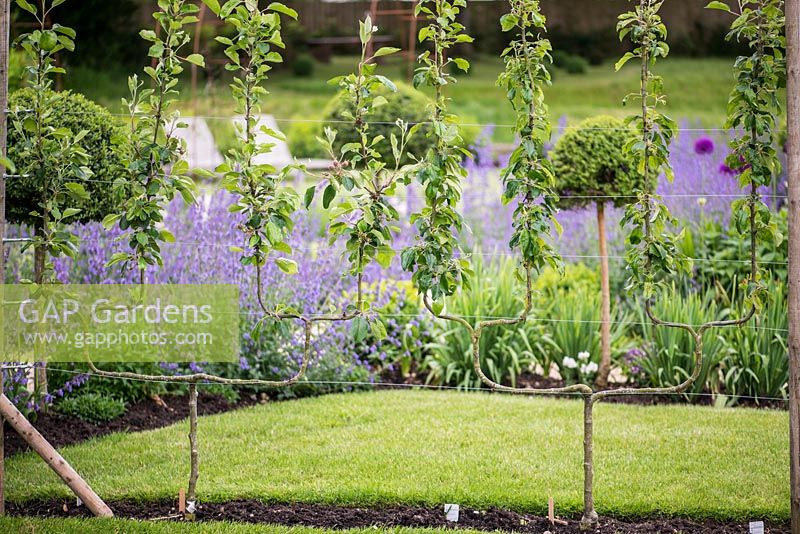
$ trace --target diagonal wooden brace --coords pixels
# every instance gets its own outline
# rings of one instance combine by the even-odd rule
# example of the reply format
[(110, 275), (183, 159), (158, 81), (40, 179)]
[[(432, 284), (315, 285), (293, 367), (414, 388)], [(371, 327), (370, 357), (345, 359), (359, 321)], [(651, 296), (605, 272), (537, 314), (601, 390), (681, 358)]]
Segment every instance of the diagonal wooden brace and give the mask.
[(94, 515), (100, 517), (113, 517), (113, 512), (105, 503), (67, 462), (33, 426), (3, 393), (0, 397), (0, 414), (25, 441), (49, 466), (81, 500)]

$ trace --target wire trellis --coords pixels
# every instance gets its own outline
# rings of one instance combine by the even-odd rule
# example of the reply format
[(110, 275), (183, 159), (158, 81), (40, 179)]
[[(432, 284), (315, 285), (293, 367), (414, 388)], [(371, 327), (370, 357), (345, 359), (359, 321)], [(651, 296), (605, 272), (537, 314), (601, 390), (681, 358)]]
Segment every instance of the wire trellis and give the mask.
[[(515, 394), (492, 389), (470, 386), (458, 386), (427, 384), (417, 384), (371, 381), (315, 380), (303, 380), (287, 387), (302, 385), (321, 385), (354, 386), (383, 388), (440, 390), (445, 391), (473, 392)], [(181, 385), (186, 385), (185, 382), (157, 380), (145, 378), (125, 378), (97, 375), (90, 372), (59, 368), (48, 364), (48, 371), (59, 372), (70, 374), (88, 375), (92, 377), (110, 380), (127, 380), (137, 382), (157, 382), (162, 384)], [(631, 396), (680, 396), (703, 397), (717, 397), (723, 394), (695, 392), (656, 395), (647, 392), (639, 393), (634, 392), (626, 395)], [(737, 399), (759, 401), (788, 402), (788, 398), (776, 397), (728, 395)], [(584, 395), (579, 392), (545, 392), (540, 396), (556, 396), (580, 398)], [(3, 364), (1, 369), (33, 369), (35, 364), (23, 364), (7, 365)], [(218, 387), (221, 385), (236, 388), (252, 387), (252, 386), (233, 384), (217, 384), (198, 382), (198, 386)]]

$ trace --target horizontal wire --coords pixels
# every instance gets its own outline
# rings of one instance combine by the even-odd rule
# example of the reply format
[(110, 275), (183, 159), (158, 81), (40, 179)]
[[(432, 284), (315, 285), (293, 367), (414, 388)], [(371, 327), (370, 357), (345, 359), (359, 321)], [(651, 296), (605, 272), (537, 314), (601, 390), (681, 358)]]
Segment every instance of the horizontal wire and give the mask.
[[(172, 242), (164, 242), (163, 246), (188, 246), (202, 248), (219, 248), (242, 247), (242, 243), (211, 243), (179, 241)], [(697, 258), (687, 257), (686, 259), (694, 262), (721, 263), (731, 263), (750, 264), (751, 260), (724, 259), (714, 258)], [(467, 256), (498, 257), (518, 257), (519, 253), (511, 252), (494, 251), (496, 252), (463, 252)], [(602, 259), (604, 256), (596, 255), (574, 255), (560, 254), (560, 258), (575, 259)], [(109, 240), (95, 239), (79, 239), (79, 243), (102, 244), (107, 244)], [(762, 265), (788, 265), (788, 261), (757, 261)], [(320, 249), (305, 247), (292, 247), (294, 250), (304, 252), (316, 252)], [(622, 261), (628, 259), (624, 256), (616, 255), (607, 255), (606, 259), (618, 260)], [(17, 240), (11, 241), (10, 244), (27, 242), (30, 238), (20, 238)]]
[[(317, 119), (276, 117), (268, 113), (261, 113), (262, 117), (269, 117), (276, 122), (291, 123), (340, 124), (353, 124), (353, 121), (337, 119)], [(84, 115), (101, 115), (124, 118), (139, 117), (152, 117), (151, 114), (139, 112), (133, 114), (127, 113), (117, 113), (101, 111), (59, 111), (59, 114)], [(556, 130), (578, 129), (588, 131), (640, 131), (631, 127), (591, 127), (585, 128), (578, 125), (554, 125)], [(232, 115), (207, 115), (202, 114), (180, 116), (177, 121), (188, 119), (219, 120), (242, 121), (243, 117)], [(734, 132), (737, 130), (731, 128), (709, 127), (678, 127), (673, 131), (684, 132)], [(457, 123), (457, 126), (488, 128), (486, 127), (505, 128), (513, 129), (518, 126), (514, 124), (502, 123)], [(391, 126), (396, 125), (395, 121), (364, 121), (364, 124)], [(9, 114), (30, 114), (35, 111), (31, 109), (24, 109), (20, 110), (5, 110)], [(407, 121), (408, 125), (418, 125), (433, 124), (433, 121)], [(774, 132), (785, 132), (787, 129), (775, 129)]]
[[(399, 384), (388, 382), (304, 380), (294, 384), (281, 387), (291, 387), (311, 384), (318, 385), (333, 385), (364, 386), (412, 389), (416, 388), (436, 390), (450, 390), (476, 392), (516, 394), (512, 392), (507, 392), (485, 388), (466, 386), (467, 387), (426, 384)], [(678, 396), (711, 397), (724, 396), (739, 399), (779, 401), (788, 402), (788, 399), (776, 397), (741, 396), (707, 393), (695, 393), (691, 392), (679, 393), (665, 393), (629, 392), (623, 396), (635, 396), (639, 395), (646, 396)], [(91, 372), (54, 368), (48, 364), (47, 370), (51, 371), (85, 375), (112, 380), (127, 380), (143, 382), (157, 382), (163, 384), (186, 385), (186, 382), (157, 380), (145, 378), (128, 378), (98, 375)], [(197, 382), (198, 386), (216, 387), (221, 386), (248, 388), (257, 388), (258, 386), (234, 384), (224, 384), (205, 382)], [(577, 392), (549, 392), (543, 394), (549, 396), (567, 396), (580, 397), (584, 395)]]
[[(664, 198), (748, 198), (751, 194), (743, 192), (739, 193), (720, 194), (718, 193), (699, 193), (653, 194), (652, 196)], [(617, 199), (638, 199), (640, 195), (562, 195), (558, 197), (562, 200), (587, 199), (585, 200), (598, 199), (612, 200)], [(73, 180), (79, 183), (116, 184), (120, 180), (99, 180), (91, 178)], [(460, 199), (487, 199), (486, 194), (478, 193), (462, 193)], [(789, 195), (783, 194), (773, 194), (769, 192), (763, 192), (758, 196), (770, 199), (787, 199)], [(196, 171), (217, 172), (213, 169), (195, 168), (188, 172)], [(295, 158), (295, 161), (301, 164), (305, 161), (310, 161), (314, 158)], [(469, 186), (469, 179), (465, 180), (467, 186)], [(502, 167), (496, 167), (497, 170), (502, 170)], [(158, 175), (164, 177), (169, 175)]]
[[(595, 320), (571, 319), (562, 319), (538, 317), (536, 318), (531, 318), (531, 322), (567, 323), (568, 324), (595, 324), (600, 325), (604, 324), (638, 326), (663, 326), (648, 322), (613, 320), (609, 321)], [(482, 320), (518, 320), (519, 316), (514, 317), (504, 316), (476, 315), (450, 315), (450, 317), (465, 319)], [(420, 318), (421, 314), (409, 314), (374, 312), (373, 310), (372, 315), (379, 317), (398, 318)], [(788, 333), (788, 329), (766, 327), (749, 324), (737, 325), (737, 328), (741, 328)], [(303, 316), (308, 319), (319, 319), (331, 316), (328, 314), (311, 314)], [(263, 312), (235, 312), (242, 316), (264, 316)], [(687, 324), (686, 326), (697, 328), (705, 325), (699, 324)], [(446, 319), (438, 317), (431, 316), (431, 318), (446, 321)]]

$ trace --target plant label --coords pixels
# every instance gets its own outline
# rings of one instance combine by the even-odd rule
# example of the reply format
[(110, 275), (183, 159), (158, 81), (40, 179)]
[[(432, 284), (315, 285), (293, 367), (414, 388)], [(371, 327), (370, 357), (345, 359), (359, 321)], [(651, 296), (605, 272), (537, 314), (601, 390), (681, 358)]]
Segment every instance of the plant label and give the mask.
[(459, 512), (460, 508), (458, 504), (445, 504), (444, 509), (446, 516), (446, 520), (450, 522), (458, 522), (459, 518)]
[(765, 530), (764, 529), (764, 521), (755, 521), (749, 523), (749, 534), (764, 534)]

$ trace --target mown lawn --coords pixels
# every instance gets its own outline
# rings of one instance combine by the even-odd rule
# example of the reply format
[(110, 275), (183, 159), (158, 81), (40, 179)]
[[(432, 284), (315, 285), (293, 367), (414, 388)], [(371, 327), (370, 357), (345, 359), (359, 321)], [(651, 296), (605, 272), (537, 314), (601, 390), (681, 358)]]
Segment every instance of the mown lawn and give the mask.
[[(328, 396), (260, 406), (200, 419), (201, 464), (200, 499), (222, 501), (239, 498), (362, 505), (397, 503), (438, 505), (448, 501), (474, 507), (495, 506), (543, 514), (549, 494), (553, 496), (561, 514), (579, 513), (582, 495), (581, 402), (570, 400), (537, 399), (499, 395), (433, 392), (388, 391)], [(638, 517), (658, 514), (733, 519), (762, 518), (785, 520), (789, 513), (787, 416), (784, 412), (678, 406), (644, 407), (600, 404), (596, 409), (596, 500), (599, 513), (621, 517)], [(117, 434), (63, 450), (63, 454), (104, 498), (141, 500), (174, 498), (186, 481), (188, 470), (187, 424), (133, 435)], [(28, 453), (7, 461), (7, 496), (12, 501), (68, 496), (68, 491), (35, 455)]]
[[(697, 121), (708, 127), (721, 127), (725, 119), (727, 97), (733, 85), (731, 70), (733, 59), (695, 59), (671, 57), (658, 64), (658, 73), (665, 78), (665, 89), (668, 95), (668, 113), (677, 119)], [(637, 89), (639, 72), (634, 65), (629, 65), (620, 73), (614, 73), (613, 61), (602, 65), (589, 67), (588, 73), (572, 75), (560, 70), (555, 70), (553, 86), (546, 91), (546, 100), (554, 122), (564, 115), (572, 122), (598, 114), (628, 115), (630, 111), (622, 106), (623, 96)], [(264, 100), (264, 111), (281, 119), (320, 119), (326, 104), (336, 91), (336, 87), (325, 83), (330, 78), (351, 72), (357, 59), (349, 57), (335, 57), (330, 64), (317, 64), (313, 76), (299, 79), (286, 71), (277, 71), (267, 85), (271, 95)], [(462, 122), (500, 125), (513, 123), (514, 116), (502, 90), (494, 82), (504, 66), (498, 58), (481, 57), (473, 61), (473, 69), (469, 75), (459, 75), (459, 82), (448, 89), (453, 112), (461, 116)], [(120, 111), (120, 98), (127, 96), (127, 72), (100, 72), (75, 68), (66, 77), (66, 87), (81, 92), (116, 111)], [(182, 108), (185, 113), (218, 116), (233, 115), (233, 104), (227, 83), (220, 81), (209, 89), (201, 84), (196, 105), (190, 104), (191, 94), (188, 85), (182, 86)], [(405, 79), (405, 67), (391, 63), (382, 67), (384, 74), (398, 81)], [(511, 129), (501, 126), (496, 129), (495, 139), (506, 142), (512, 140)], [(291, 123), (285, 122), (282, 127), (288, 129)]]
[[(376, 529), (369, 528), (361, 529), (337, 530), (303, 527), (292, 527), (221, 522), (205, 523), (194, 523), (137, 521), (118, 519), (45, 519), (23, 518), (0, 518), (0, 532), (23, 534), (39, 534), (45, 532), (57, 532), (61, 534), (102, 534), (134, 532), (144, 534), (215, 534), (221, 532), (232, 534), (252, 534), (259, 533), (282, 534), (357, 534), (375, 533)], [(379, 531), (397, 534), (433, 534), (453, 531), (449, 529), (383, 528)], [(475, 531), (459, 530), (459, 534), (468, 534)]]

